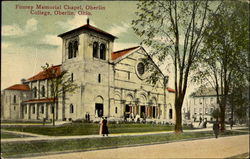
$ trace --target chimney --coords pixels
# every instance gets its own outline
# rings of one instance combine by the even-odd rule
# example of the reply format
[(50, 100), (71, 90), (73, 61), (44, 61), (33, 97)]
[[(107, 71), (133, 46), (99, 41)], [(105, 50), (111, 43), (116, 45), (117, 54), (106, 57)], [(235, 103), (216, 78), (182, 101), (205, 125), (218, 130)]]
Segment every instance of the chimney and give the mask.
[(89, 16), (87, 19), (87, 25), (89, 25)]

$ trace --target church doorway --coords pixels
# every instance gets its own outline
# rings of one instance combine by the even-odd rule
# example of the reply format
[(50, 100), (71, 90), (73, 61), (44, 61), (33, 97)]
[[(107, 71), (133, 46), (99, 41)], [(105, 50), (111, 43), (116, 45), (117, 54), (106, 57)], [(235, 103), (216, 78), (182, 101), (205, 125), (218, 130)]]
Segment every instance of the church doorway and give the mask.
[(102, 117), (103, 115), (103, 104), (97, 103), (95, 105), (95, 111), (98, 117)]
[(153, 116), (151, 117), (155, 118), (156, 116), (156, 107), (154, 105), (153, 110)]
[(141, 110), (140, 115), (141, 113), (141, 118), (143, 118), (143, 113), (145, 116), (145, 106), (141, 106)]

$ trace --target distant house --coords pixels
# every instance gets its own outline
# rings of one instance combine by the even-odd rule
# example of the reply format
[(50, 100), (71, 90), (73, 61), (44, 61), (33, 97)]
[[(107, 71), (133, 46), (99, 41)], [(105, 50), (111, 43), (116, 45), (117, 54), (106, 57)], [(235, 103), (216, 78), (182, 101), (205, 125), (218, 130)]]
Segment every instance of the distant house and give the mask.
[[(195, 121), (199, 121), (201, 116), (202, 119), (207, 119), (208, 121), (212, 121), (214, 120), (211, 114), (215, 109), (219, 108), (219, 106), (217, 102), (217, 98), (216, 91), (212, 88), (205, 88), (207, 89), (202, 88), (204, 89), (199, 89), (195, 92), (191, 94), (188, 100), (189, 109), (190, 113), (191, 120)], [(187, 112), (187, 108), (183, 108), (186, 109)]]

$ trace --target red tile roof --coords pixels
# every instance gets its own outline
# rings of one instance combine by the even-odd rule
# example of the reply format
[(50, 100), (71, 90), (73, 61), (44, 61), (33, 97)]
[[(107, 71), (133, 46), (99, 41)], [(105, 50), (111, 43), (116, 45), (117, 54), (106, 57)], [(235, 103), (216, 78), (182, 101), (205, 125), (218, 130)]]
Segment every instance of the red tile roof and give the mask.
[(167, 90), (169, 92), (175, 93), (175, 90), (171, 88), (168, 87)]
[[(45, 71), (42, 71), (37, 74), (29, 78), (28, 77), (28, 81), (42, 80), (47, 78), (46, 73)], [(60, 69), (61, 65), (58, 65), (50, 67), (56, 71), (56, 75), (60, 75), (61, 73), (61, 67)]]
[(28, 91), (30, 90), (29, 86), (24, 84), (16, 84), (14, 85), (13, 85), (5, 89), (6, 90), (15, 90)]
[(63, 37), (63, 36), (76, 31), (85, 30), (89, 30), (100, 33), (100, 34), (108, 36), (114, 38), (118, 38), (102, 30), (92, 26), (88, 24), (86, 24), (82, 26), (77, 28), (61, 34), (57, 36), (59, 37)]
[[(53, 102), (54, 98), (47, 98), (43, 99), (33, 99), (25, 101), (23, 102), (26, 103), (44, 103)], [(56, 99), (55, 99), (56, 101), (58, 100)]]
[(115, 60), (120, 57), (126, 54), (135, 49), (139, 48), (141, 46), (135, 46), (137, 47), (133, 47), (121, 50), (114, 52), (111, 54), (112, 58), (112, 60)]

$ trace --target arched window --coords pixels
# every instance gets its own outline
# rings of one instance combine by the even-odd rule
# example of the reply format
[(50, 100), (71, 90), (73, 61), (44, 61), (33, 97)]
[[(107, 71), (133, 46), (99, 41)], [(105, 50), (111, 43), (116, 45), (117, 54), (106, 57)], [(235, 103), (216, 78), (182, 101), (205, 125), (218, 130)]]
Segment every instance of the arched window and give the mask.
[(42, 97), (45, 97), (45, 87), (43, 86), (42, 85), (41, 92)]
[(173, 115), (172, 117), (173, 113), (172, 109), (169, 109), (169, 119), (172, 119)]
[(50, 89), (51, 97), (54, 97), (54, 87), (52, 83), (50, 86)]
[(44, 114), (44, 106), (42, 104), (41, 109), (41, 113)]
[(52, 104), (50, 108), (51, 108), (51, 113), (54, 114), (54, 106)]
[(35, 106), (33, 104), (32, 109), (32, 113), (35, 114)]
[(74, 113), (74, 108), (73, 104), (70, 104), (70, 113)]
[(74, 44), (74, 48), (73, 57), (76, 57), (76, 55), (78, 52), (78, 41), (75, 41)]
[(101, 74), (98, 74), (98, 82), (101, 83)]
[(13, 103), (16, 103), (16, 95), (14, 95), (13, 99)]
[(71, 82), (75, 81), (74, 80), (74, 75), (75, 74), (71, 73)]
[(37, 87), (34, 87), (33, 90), (33, 95), (35, 99), (37, 96)]
[(115, 106), (115, 112), (117, 115), (118, 110), (117, 106), (116, 108)]
[(93, 57), (98, 58), (98, 44), (99, 43), (95, 42), (93, 44)]
[(68, 47), (68, 59), (71, 59), (73, 56), (73, 45), (70, 41)]
[(100, 47), (100, 59), (101, 59), (105, 60), (106, 58), (106, 49), (105, 44), (101, 44)]

